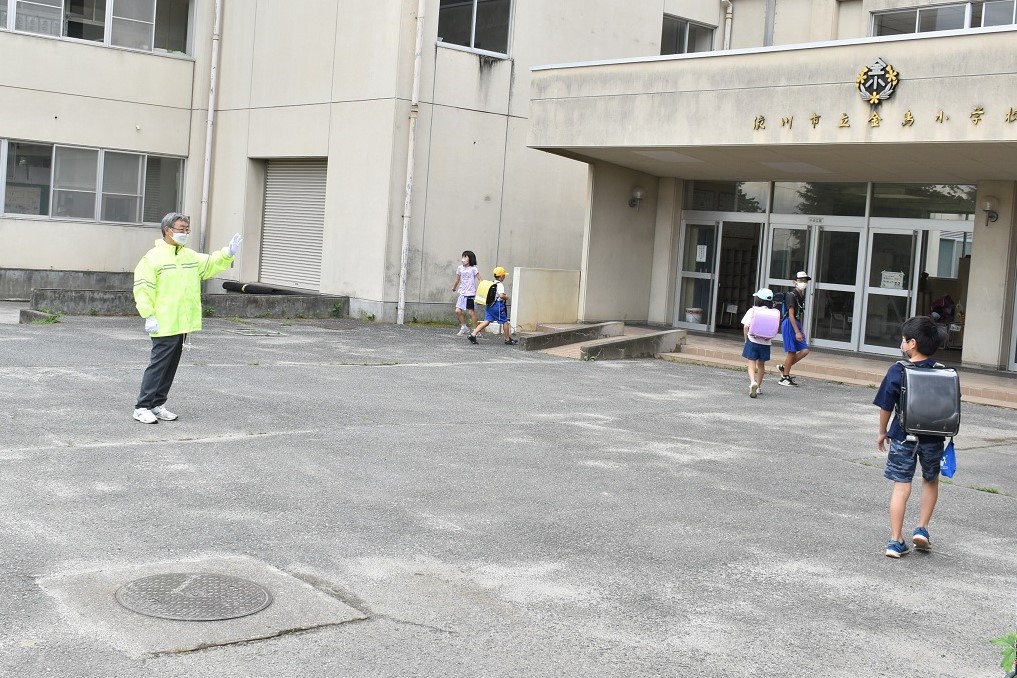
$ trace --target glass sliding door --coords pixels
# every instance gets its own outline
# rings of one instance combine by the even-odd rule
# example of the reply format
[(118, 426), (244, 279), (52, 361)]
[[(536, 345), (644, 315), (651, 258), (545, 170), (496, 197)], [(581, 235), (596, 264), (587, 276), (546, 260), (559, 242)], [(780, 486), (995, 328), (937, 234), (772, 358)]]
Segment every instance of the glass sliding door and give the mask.
[(682, 248), (679, 257), (680, 261), (674, 320), (674, 325), (696, 329), (713, 330), (713, 301), (716, 278), (717, 243), (719, 226), (715, 223), (710, 224), (698, 223), (686, 223), (683, 228)]
[(873, 230), (869, 236), (868, 268), (865, 279), (864, 322), (861, 350), (889, 355), (898, 355), (901, 338), (901, 324), (914, 313), (916, 272), (918, 263), (916, 253), (919, 240), (917, 232), (905, 231)]
[(817, 346), (854, 349), (857, 337), (858, 283), (862, 275), (864, 261), (863, 232), (857, 229), (821, 227), (818, 233), (812, 284), (812, 314), (807, 316), (809, 340)]
[(776, 225), (771, 227), (767, 241), (765, 285), (775, 293), (788, 291), (793, 288), (797, 272), (801, 270), (809, 271), (812, 257), (811, 227), (803, 225)]

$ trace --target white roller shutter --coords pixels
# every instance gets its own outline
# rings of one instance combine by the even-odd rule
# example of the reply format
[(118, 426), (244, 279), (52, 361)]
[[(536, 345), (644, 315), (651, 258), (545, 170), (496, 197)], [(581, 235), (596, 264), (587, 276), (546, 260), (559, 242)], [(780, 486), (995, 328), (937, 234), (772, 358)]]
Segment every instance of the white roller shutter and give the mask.
[(323, 240), (327, 161), (323, 159), (303, 160), (272, 160), (267, 163), (260, 271), (259, 279), (262, 283), (319, 292)]

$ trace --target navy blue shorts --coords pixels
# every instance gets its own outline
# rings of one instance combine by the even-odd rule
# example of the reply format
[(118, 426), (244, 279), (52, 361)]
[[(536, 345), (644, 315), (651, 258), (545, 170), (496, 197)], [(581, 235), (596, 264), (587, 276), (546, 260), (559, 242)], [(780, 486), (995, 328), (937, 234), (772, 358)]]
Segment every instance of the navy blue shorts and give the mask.
[(895, 482), (911, 483), (919, 461), (922, 468), (922, 478), (927, 481), (934, 481), (940, 473), (940, 467), (944, 449), (944, 444), (943, 440), (921, 443), (891, 440), (884, 475), (888, 479)]
[(765, 345), (746, 340), (743, 349), (742, 357), (754, 361), (761, 361), (765, 362), (771, 360), (771, 346), (768, 344)]

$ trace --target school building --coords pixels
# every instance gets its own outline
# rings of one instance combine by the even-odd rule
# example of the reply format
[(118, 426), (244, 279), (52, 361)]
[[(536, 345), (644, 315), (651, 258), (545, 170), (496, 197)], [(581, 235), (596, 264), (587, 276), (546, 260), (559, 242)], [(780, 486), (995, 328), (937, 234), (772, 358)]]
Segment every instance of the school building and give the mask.
[(238, 263), (224, 278), (351, 297), (352, 311), (392, 320), (449, 316), (453, 272), (462, 249), (475, 250), (483, 273), (494, 267), (581, 271), (575, 315), (585, 321), (616, 319), (721, 332), (733, 329), (757, 287), (785, 288), (802, 268), (813, 277), (806, 316), (814, 345), (870, 353), (895, 353), (901, 321), (913, 313), (937, 310), (952, 354), (967, 364), (1017, 372), (1015, 195), (1017, 191), (1017, 38), (1014, 0), (963, 2), (872, 0), (385, 0), (0, 0), (0, 205), (0, 290), (13, 290), (51, 273), (129, 272), (157, 235), (157, 219), (172, 209), (191, 214), (198, 246), (219, 248), (236, 229), (246, 237)]

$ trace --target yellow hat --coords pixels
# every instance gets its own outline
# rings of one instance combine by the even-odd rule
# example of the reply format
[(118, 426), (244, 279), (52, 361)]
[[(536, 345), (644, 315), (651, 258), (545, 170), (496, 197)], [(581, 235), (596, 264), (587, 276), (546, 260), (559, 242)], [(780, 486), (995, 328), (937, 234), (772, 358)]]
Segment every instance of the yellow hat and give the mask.
[(499, 266), (493, 269), (493, 275), (496, 277), (502, 277), (506, 275), (506, 268)]

